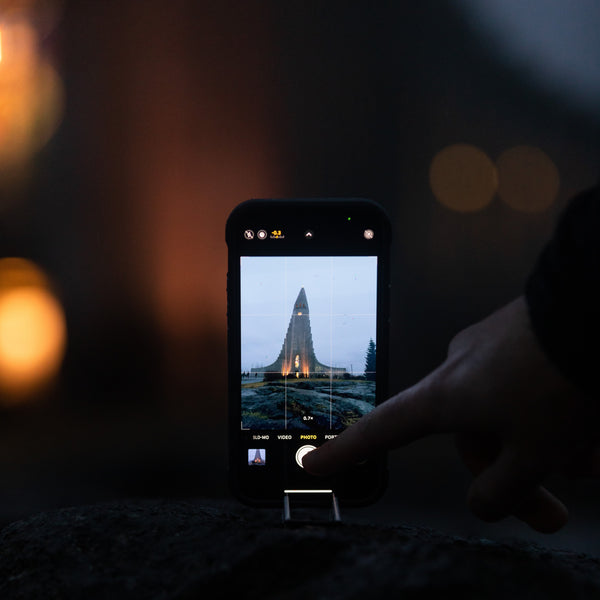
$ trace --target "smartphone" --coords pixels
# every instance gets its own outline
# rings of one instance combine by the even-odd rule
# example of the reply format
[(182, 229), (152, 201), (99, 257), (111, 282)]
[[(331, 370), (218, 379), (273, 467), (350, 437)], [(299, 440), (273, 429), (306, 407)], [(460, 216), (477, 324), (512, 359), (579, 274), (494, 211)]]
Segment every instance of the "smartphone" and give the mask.
[(280, 506), (286, 490), (332, 490), (342, 505), (363, 505), (375, 501), (384, 490), (387, 477), (385, 456), (370, 458), (344, 472), (328, 478), (312, 477), (302, 467), (303, 455), (336, 436), (386, 398), (388, 373), (389, 279), (390, 222), (382, 208), (373, 201), (355, 198), (335, 199), (259, 199), (246, 201), (233, 210), (227, 222), (228, 280), (229, 479), (232, 491), (245, 504), (264, 506)]

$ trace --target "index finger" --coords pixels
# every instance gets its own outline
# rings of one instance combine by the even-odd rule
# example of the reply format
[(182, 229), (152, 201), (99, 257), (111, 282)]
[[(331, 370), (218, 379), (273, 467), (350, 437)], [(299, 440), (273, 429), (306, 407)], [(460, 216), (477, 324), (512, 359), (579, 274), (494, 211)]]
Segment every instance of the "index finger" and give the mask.
[(430, 384), (431, 376), (408, 389), (389, 399), (377, 407), (339, 435), (305, 456), (303, 460), (303, 466), (310, 473), (316, 475), (327, 475), (333, 473), (382, 451), (402, 446), (432, 433), (438, 433), (442, 431), (436, 417), (435, 403), (436, 397)]

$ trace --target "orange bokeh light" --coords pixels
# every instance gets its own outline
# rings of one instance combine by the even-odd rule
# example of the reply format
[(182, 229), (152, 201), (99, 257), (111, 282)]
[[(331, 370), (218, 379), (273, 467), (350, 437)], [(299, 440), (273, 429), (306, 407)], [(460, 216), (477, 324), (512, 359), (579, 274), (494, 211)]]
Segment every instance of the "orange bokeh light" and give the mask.
[(18, 167), (28, 161), (35, 152), (48, 141), (58, 126), (62, 115), (64, 103), (64, 91), (60, 79), (51, 65), (39, 56), (37, 32), (24, 18), (0, 23), (0, 167)]
[(438, 201), (446, 207), (459, 212), (475, 212), (484, 208), (493, 200), (498, 184), (498, 178), (495, 165), (487, 155), (477, 147), (466, 144), (455, 144), (445, 148), (438, 152), (431, 163), (429, 175), (431, 189)]
[(18, 19), (27, 19), (35, 28), (41, 38), (44, 37), (52, 31), (60, 20), (64, 11), (64, 0), (0, 0), (0, 13), (4, 21), (8, 21)]
[(558, 169), (550, 157), (539, 148), (528, 146), (516, 146), (502, 153), (496, 162), (499, 175), (499, 183), (498, 194), (501, 199), (512, 208), (519, 211), (529, 213), (538, 213), (546, 210), (553, 205), (558, 195), (560, 186), (560, 178)]
[(10, 258), (0, 260), (0, 396), (5, 403), (13, 403), (38, 391), (56, 375), (63, 358), (66, 342), (66, 324), (62, 307), (48, 286), (48, 280), (38, 267), (25, 259)]

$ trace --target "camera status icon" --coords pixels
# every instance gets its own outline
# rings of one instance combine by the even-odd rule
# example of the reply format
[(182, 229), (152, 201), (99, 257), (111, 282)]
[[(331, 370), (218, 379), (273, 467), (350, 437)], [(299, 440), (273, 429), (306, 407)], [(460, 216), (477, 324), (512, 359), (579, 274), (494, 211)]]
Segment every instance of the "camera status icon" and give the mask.
[(374, 238), (374, 231), (371, 229), (365, 229), (363, 234), (365, 239), (369, 240)]
[(244, 231), (244, 238), (248, 240), (252, 240), (254, 237), (254, 231), (250, 229), (248, 229)]
[(267, 231), (263, 229), (262, 229), (258, 231), (257, 234), (258, 239), (263, 240), (265, 240), (267, 237)]

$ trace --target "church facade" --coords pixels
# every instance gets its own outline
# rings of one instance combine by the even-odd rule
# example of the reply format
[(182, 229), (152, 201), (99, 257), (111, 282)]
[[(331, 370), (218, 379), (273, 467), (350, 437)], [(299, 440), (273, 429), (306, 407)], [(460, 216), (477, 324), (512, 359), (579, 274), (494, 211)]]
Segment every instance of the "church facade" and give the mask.
[(315, 376), (339, 377), (346, 373), (346, 369), (327, 366), (318, 361), (314, 351), (310, 323), (308, 303), (304, 288), (301, 288), (293, 308), (286, 336), (277, 360), (268, 366), (250, 369), (252, 373), (263, 374), (267, 376), (277, 376), (303, 378)]

